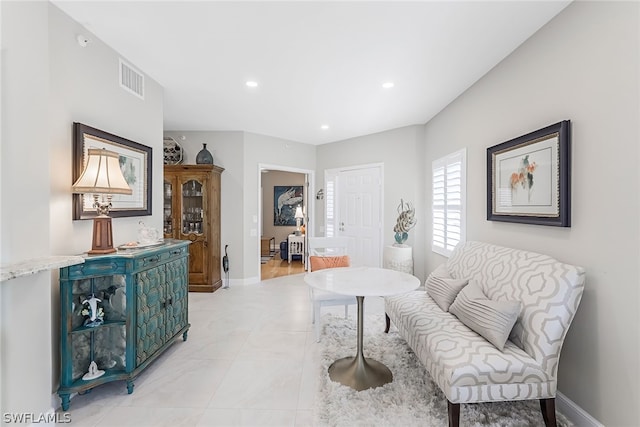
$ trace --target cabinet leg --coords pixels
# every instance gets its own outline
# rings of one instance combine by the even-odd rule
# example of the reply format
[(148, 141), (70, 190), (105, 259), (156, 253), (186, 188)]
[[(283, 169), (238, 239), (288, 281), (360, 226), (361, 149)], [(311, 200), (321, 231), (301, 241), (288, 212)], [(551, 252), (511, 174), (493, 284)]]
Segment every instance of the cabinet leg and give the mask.
[(128, 394), (132, 394), (133, 393), (134, 385), (133, 380), (127, 380), (127, 388)]
[(188, 337), (188, 331), (185, 331), (182, 336), (183, 336), (183, 341), (187, 341)]
[(63, 411), (67, 411), (69, 409), (70, 403), (70, 394), (66, 394), (59, 393), (59, 395), (61, 399), (61, 407)]

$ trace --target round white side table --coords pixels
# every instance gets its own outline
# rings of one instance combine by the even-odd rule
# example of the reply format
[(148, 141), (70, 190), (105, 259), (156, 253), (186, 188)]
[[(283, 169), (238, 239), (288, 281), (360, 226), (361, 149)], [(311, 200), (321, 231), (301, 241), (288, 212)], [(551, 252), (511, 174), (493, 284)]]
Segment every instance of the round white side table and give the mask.
[(412, 247), (408, 245), (399, 245), (395, 244), (393, 245), (389, 245), (384, 248), (383, 255), (383, 267), (385, 268), (403, 272), (413, 274), (413, 266)]

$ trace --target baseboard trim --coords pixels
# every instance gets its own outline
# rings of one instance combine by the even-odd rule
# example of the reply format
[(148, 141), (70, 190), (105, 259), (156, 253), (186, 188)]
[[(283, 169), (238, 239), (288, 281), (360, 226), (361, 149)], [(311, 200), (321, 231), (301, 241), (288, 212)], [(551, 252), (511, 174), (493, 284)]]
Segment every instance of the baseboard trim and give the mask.
[(560, 392), (556, 392), (556, 405), (557, 411), (561, 413), (573, 423), (574, 425), (582, 427), (604, 427), (604, 425), (597, 420), (574, 402)]

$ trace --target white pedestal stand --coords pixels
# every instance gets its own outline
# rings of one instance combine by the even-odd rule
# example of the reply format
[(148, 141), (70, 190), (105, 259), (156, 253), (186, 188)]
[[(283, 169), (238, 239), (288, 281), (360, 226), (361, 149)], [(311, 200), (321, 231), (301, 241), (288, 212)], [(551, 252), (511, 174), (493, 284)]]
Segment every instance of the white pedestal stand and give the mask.
[(401, 244), (403, 245), (394, 244), (385, 247), (383, 253), (383, 267), (385, 268), (403, 272), (413, 274), (413, 269), (412, 246)]

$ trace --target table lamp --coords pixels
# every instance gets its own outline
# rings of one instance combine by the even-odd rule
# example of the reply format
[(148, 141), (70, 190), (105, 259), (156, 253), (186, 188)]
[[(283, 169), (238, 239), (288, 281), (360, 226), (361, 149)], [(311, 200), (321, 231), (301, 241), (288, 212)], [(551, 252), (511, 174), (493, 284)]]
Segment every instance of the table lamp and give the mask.
[(300, 230), (301, 221), (303, 218), (303, 214), (301, 206), (298, 205), (296, 208), (295, 214), (294, 216), (296, 220), (296, 230), (295, 235), (300, 236), (301, 234), (301, 228)]
[(117, 252), (113, 246), (112, 227), (112, 219), (108, 215), (113, 194), (121, 194), (132, 195), (132, 190), (127, 183), (122, 173), (119, 162), (119, 154), (105, 149), (90, 149), (88, 151), (86, 165), (81, 175), (72, 187), (72, 192), (80, 194), (93, 193), (95, 207), (98, 215), (94, 218), (92, 248), (88, 254), (105, 254)]

